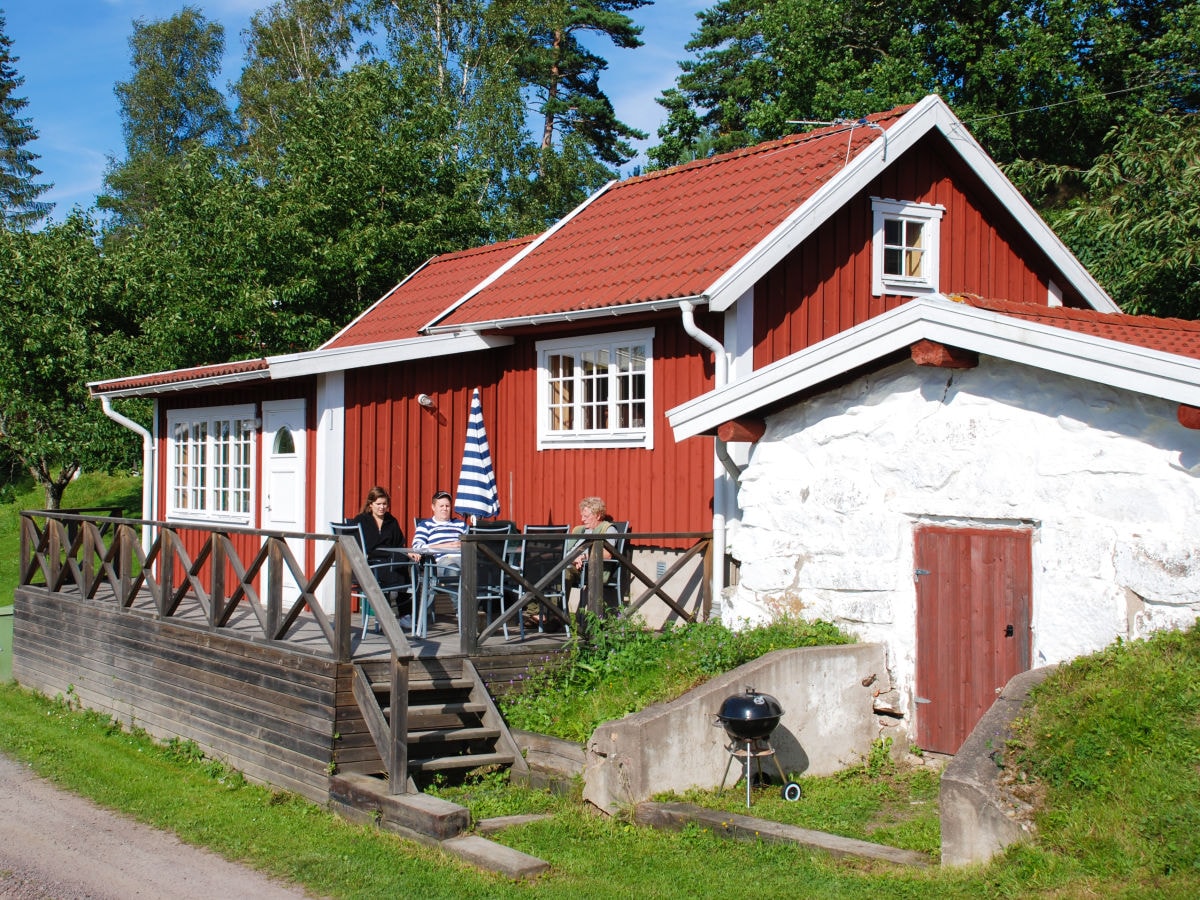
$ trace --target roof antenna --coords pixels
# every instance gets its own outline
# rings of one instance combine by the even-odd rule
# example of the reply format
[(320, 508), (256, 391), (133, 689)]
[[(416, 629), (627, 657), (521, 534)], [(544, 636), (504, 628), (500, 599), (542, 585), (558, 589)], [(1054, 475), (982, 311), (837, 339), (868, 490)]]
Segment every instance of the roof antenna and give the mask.
[(883, 137), (883, 150), (882, 161), (887, 162), (888, 140), (887, 131), (878, 123), (870, 120), (864, 116), (858, 120), (857, 125), (873, 128), (879, 130)]

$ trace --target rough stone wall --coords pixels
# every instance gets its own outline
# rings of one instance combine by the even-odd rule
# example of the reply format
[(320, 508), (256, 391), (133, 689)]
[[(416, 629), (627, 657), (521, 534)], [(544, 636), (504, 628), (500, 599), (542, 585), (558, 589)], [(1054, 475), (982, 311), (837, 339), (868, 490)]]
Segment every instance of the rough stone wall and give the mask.
[(721, 614), (728, 624), (759, 621), (785, 611), (834, 621), (868, 641), (884, 643), (900, 710), (909, 709), (915, 669), (914, 526), (920, 523), (982, 527), (1033, 527), (1033, 667), (1096, 651), (1118, 637), (1130, 638), (1196, 621), (1200, 607), (1200, 432), (1179, 426), (1174, 403), (985, 357), (976, 369), (949, 370), (898, 364), (772, 416), (740, 482), (741, 527), (733, 539), (732, 553), (741, 563), (741, 583), (727, 591)]

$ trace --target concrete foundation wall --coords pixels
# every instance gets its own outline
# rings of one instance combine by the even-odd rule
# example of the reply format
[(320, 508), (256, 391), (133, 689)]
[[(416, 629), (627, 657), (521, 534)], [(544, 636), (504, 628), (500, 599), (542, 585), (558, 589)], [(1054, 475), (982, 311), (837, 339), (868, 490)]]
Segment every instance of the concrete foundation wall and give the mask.
[[(879, 731), (873, 711), (874, 691), (887, 680), (884, 652), (880, 645), (857, 645), (779, 650), (713, 680), (678, 699), (599, 726), (587, 744), (584, 798), (609, 813), (667, 790), (682, 791), (692, 787), (714, 788), (720, 785), (730, 759), (728, 737), (714, 718), (725, 698), (750, 687), (778, 698), (785, 712), (770, 741), (786, 774), (829, 775), (866, 756)], [(729, 787), (738, 779), (736, 762), (725, 785)], [(764, 759), (763, 772), (775, 774), (774, 764)]]
[(998, 756), (1011, 736), (1010, 724), (1020, 713), (1031, 689), (1045, 679), (1055, 667), (1049, 666), (1022, 673), (1011, 679), (995, 702), (985, 714), (944, 771), (940, 782), (941, 840), (941, 864), (948, 866), (985, 862), (1011, 844), (1031, 839), (1032, 831), (1027, 806), (1005, 790), (1001, 782), (1002, 770), (998, 763)]

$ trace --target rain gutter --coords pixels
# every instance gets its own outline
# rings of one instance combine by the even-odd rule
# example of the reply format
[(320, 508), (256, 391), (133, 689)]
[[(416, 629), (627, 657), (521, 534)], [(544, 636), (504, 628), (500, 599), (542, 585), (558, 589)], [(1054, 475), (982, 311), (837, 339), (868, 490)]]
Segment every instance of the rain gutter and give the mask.
[[(714, 439), (714, 463), (713, 546), (712, 599), (718, 603), (725, 587), (727, 520), (736, 507), (736, 491), (740, 470), (729, 455), (726, 443), (718, 437)], [(714, 354), (714, 390), (718, 390), (728, 383), (729, 363), (727, 350), (719, 341), (699, 328), (694, 317), (695, 303), (689, 299), (678, 303), (681, 312), (683, 328), (687, 334)]]
[[(133, 420), (116, 411), (111, 405), (111, 397), (102, 393), (99, 397), (104, 414), (118, 424), (137, 434), (142, 438), (143, 454), (143, 464), (142, 519), (148, 522), (153, 518), (154, 500), (156, 481), (156, 448), (153, 436), (148, 430)], [(149, 549), (151, 538), (151, 526), (145, 523), (142, 528), (142, 542), (144, 551)]]

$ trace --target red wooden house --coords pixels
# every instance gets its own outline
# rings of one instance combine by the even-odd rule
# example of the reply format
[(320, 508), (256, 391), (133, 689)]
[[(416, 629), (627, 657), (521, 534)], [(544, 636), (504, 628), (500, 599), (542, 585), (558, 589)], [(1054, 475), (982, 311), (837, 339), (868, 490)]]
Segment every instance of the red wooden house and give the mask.
[(941, 100), (932, 96), (915, 105), (610, 184), (543, 234), (438, 257), (419, 268), (327, 343), (311, 352), (109, 380), (90, 386), (108, 409), (123, 396), (154, 397), (154, 427), (147, 434), (146, 517), (296, 531), (325, 531), (329, 522), (357, 512), (372, 484), (388, 487), (402, 525), (425, 512), (434, 489), (455, 490), (472, 389), (480, 387), (504, 517), (520, 523), (574, 522), (579, 497), (598, 494), (636, 532), (713, 531), (718, 554), (714, 587), (720, 590), (731, 576), (722, 560), (726, 528), (739, 517), (732, 466), (746, 448), (705, 439), (676, 441), (665, 412), (917, 297), (957, 291), (1042, 307), (1065, 306), (1115, 312), (1117, 307), (1007, 180)]

